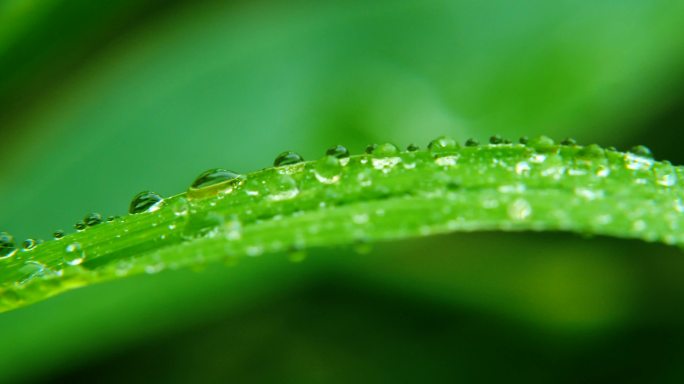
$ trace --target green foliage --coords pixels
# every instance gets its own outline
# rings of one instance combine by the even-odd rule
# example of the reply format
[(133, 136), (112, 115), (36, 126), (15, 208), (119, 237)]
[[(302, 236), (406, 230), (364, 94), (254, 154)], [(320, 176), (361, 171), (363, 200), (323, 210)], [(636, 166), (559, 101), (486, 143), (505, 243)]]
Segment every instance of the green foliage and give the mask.
[(346, 245), (362, 247), (372, 242), (459, 231), (490, 230), (561, 230), (596, 235), (606, 235), (683, 245), (684, 235), (681, 231), (684, 190), (677, 181), (684, 176), (684, 168), (653, 160), (647, 148), (637, 147), (627, 154), (591, 145), (582, 148), (569, 141), (559, 146), (546, 136), (516, 144), (494, 137), (490, 145), (481, 146), (470, 139), (462, 149), (453, 139), (442, 137), (431, 142), (426, 150), (399, 151), (393, 144), (372, 145), (365, 155), (348, 156), (345, 150), (338, 156), (327, 155), (315, 162), (306, 162), (295, 152), (286, 152), (276, 157), (275, 167), (242, 176), (230, 171), (213, 169), (199, 175), (187, 192), (165, 200), (150, 191), (136, 195), (131, 204), (130, 215), (103, 223), (99, 214), (89, 214), (77, 233), (36, 246), (31, 242), (19, 253), (9, 239), (5, 239), (3, 267), (0, 271), (0, 309), (7, 310), (83, 285), (143, 273), (157, 273), (163, 270), (196, 267), (221, 261), (230, 265), (245, 257), (288, 251), (294, 261), (300, 261), (309, 248)]

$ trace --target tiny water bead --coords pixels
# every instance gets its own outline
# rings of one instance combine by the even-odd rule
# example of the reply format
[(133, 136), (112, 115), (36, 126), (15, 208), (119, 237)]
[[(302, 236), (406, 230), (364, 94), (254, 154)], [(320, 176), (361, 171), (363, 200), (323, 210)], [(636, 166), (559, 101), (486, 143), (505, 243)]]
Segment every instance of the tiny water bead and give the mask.
[(54, 239), (59, 240), (57, 239), (61, 239), (65, 236), (65, 232), (62, 230), (58, 230), (53, 233), (53, 235)]
[(107, 217), (107, 221), (110, 222), (114, 221), (120, 218), (120, 216), (114, 215)]
[(86, 226), (85, 222), (81, 221), (78, 222), (74, 224), (74, 226), (75, 229), (80, 232), (81, 231), (83, 231), (86, 227)]
[(98, 213), (91, 213), (87, 215), (86, 215), (83, 220), (87, 226), (94, 226), (101, 223), (103, 221), (102, 216)]
[(470, 138), (465, 142), (465, 146), (468, 147), (475, 147), (480, 145), (480, 144), (478, 140), (473, 138)]
[(136, 214), (146, 212), (153, 212), (159, 210), (164, 202), (164, 199), (160, 195), (153, 192), (148, 191), (144, 191), (137, 194), (132, 200), (129, 207), (129, 213)]
[(378, 157), (384, 157), (395, 156), (399, 151), (396, 145), (395, 145), (391, 143), (385, 143), (377, 145), (373, 151), (373, 155), (377, 156)]
[(340, 161), (336, 156), (328, 155), (317, 161), (314, 167), (314, 175), (318, 181), (324, 184), (332, 184), (337, 183), (340, 179), (342, 168)]
[(630, 149), (629, 152), (637, 156), (648, 158), (652, 158), (653, 156), (652, 151), (647, 147), (642, 145), (638, 145)]
[(304, 160), (302, 156), (295, 152), (289, 151), (285, 151), (277, 156), (274, 161), (273, 165), (276, 167), (282, 166), (291, 165), (303, 162)]
[(288, 175), (282, 174), (277, 174), (267, 181), (267, 187), (268, 193), (267, 197), (269, 200), (276, 201), (288, 200), (296, 197), (299, 193), (299, 189), (295, 180), (295, 179)]
[(519, 141), (520, 144), (527, 145), (529, 142), (529, 138), (526, 136), (524, 136), (520, 138)]
[(555, 150), (555, 144), (554, 140), (546, 136), (540, 136), (538, 137), (527, 141), (526, 145), (540, 152), (549, 152)]
[(84, 261), (85, 257), (85, 253), (80, 243), (75, 242), (66, 246), (65, 250), (66, 254), (64, 255), (63, 259), (66, 264), (73, 266), (80, 265)]
[(562, 141), (561, 142), (560, 144), (564, 146), (575, 146), (577, 145), (577, 141), (573, 138), (567, 138)]
[(597, 144), (592, 144), (587, 146), (586, 146), (581, 149), (576, 153), (579, 158), (592, 159), (601, 158), (605, 156), (605, 150)]
[(431, 141), (428, 145), (428, 150), (434, 154), (438, 155), (442, 153), (447, 152), (453, 151), (459, 148), (459, 144), (452, 138), (444, 136), (441, 136)]
[(328, 149), (327, 149), (325, 154), (328, 156), (332, 156), (339, 159), (346, 158), (350, 156), (349, 150), (345, 147), (341, 145), (337, 145)]
[(368, 154), (373, 154), (378, 145), (376, 144), (369, 144), (365, 149), (365, 153)]
[(493, 135), (495, 136), (491, 136), (489, 141), (490, 143), (491, 144), (496, 145), (503, 144), (505, 140), (499, 135)]
[(37, 241), (33, 239), (30, 238), (25, 240), (24, 241), (22, 245), (24, 250), (31, 250), (35, 248), (37, 244)]
[(413, 144), (409, 144), (406, 148), (407, 151), (410, 152), (414, 152), (419, 150), (421, 148), (417, 145)]
[(5, 259), (10, 257), (17, 253), (17, 249), (14, 240), (13, 236), (6, 232), (0, 232), (0, 259)]

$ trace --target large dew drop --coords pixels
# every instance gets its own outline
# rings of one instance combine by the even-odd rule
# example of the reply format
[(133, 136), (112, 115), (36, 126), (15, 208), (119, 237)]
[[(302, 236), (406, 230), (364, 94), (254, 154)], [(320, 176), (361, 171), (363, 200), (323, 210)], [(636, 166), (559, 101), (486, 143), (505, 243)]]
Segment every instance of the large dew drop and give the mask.
[(336, 156), (328, 155), (323, 158), (317, 161), (314, 167), (314, 175), (318, 181), (324, 184), (332, 184), (337, 183), (340, 179), (342, 168), (340, 161)]
[(275, 159), (273, 163), (275, 167), (290, 165), (296, 164), (304, 161), (301, 155), (291, 151), (287, 151), (278, 155)]
[(267, 181), (268, 194), (267, 199), (274, 201), (279, 201), (291, 199), (295, 197), (299, 194), (299, 189), (295, 180), (290, 176), (282, 174), (277, 174)]
[(439, 155), (444, 153), (453, 151), (459, 148), (459, 144), (452, 138), (444, 136), (441, 136), (431, 141), (428, 145), (429, 151), (435, 155)]
[(200, 174), (194, 181), (191, 185), (191, 188), (196, 189), (200, 189), (205, 188), (224, 183), (238, 180), (241, 176), (240, 174), (229, 170), (221, 169), (210, 169)]
[(143, 191), (136, 195), (131, 202), (129, 209), (129, 213), (136, 214), (146, 212), (153, 212), (159, 210), (163, 204), (164, 200), (160, 195), (153, 192), (147, 191)]
[(13, 236), (6, 232), (0, 232), (0, 259), (5, 259), (10, 257), (16, 254), (17, 250), (14, 240)]
[(244, 180), (244, 176), (238, 173), (229, 170), (221, 169), (210, 169), (200, 174), (193, 182), (188, 192), (188, 198), (195, 198), (212, 196), (217, 194), (221, 197), (225, 196), (225, 194), (232, 192), (234, 188)]
[(66, 253), (63, 258), (65, 263), (72, 266), (80, 265), (84, 261), (85, 257), (85, 252), (82, 247), (80, 243), (76, 242), (67, 245), (66, 250), (65, 248)]
[(345, 147), (341, 145), (337, 145), (335, 146), (330, 148), (326, 151), (326, 155), (328, 156), (332, 156), (339, 159), (348, 158), (350, 154), (349, 155), (349, 150)]

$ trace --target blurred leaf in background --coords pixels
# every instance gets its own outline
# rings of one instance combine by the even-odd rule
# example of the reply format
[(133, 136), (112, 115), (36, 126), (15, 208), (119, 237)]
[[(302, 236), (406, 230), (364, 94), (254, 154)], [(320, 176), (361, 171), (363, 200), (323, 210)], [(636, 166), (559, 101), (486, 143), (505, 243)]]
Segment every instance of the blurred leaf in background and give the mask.
[[(380, 141), (423, 144), (441, 133), (459, 138), (545, 134), (616, 146), (650, 145), (658, 155), (680, 164), (684, 97), (684, 2), (643, 0), (589, 2), (499, 1), (297, 2), (129, 1), (102, 3), (76, 0), (46, 2), (12, 0), (0, 2), (0, 128), (3, 134), (0, 227), (21, 237), (47, 237), (55, 229), (68, 228), (87, 211), (123, 214), (131, 196), (147, 188), (169, 195), (183, 191), (197, 173), (217, 165), (245, 172), (268, 166), (279, 151), (289, 149), (317, 159), (329, 145), (343, 143), (359, 153), (365, 144)], [(155, 377), (166, 381), (223, 381), (227, 378), (285, 382), (424, 379), (428, 374), (451, 379), (509, 379), (559, 381), (579, 374), (597, 380), (622, 378), (680, 382), (682, 378), (682, 312), (676, 306), (684, 296), (684, 264), (678, 251), (645, 244), (555, 235), (479, 234), (441, 237), (380, 246), (369, 255), (356, 255), (348, 250), (317, 250), (302, 264), (290, 265), (283, 255), (268, 256), (230, 268), (219, 267), (138, 277), (72, 292), (40, 304), (0, 316), (0, 381), (110, 377), (111, 382)]]

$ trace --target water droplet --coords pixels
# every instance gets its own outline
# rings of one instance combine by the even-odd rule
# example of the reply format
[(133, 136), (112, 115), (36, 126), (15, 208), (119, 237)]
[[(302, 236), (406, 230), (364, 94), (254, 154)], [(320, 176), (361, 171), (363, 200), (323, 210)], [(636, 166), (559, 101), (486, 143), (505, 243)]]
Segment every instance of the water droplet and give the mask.
[(324, 184), (332, 184), (336, 183), (340, 180), (342, 168), (339, 160), (336, 156), (328, 155), (317, 161), (314, 167), (314, 175), (318, 181)]
[(189, 206), (187, 198), (181, 197), (176, 198), (171, 204), (172, 212), (173, 210), (174, 215), (178, 217), (187, 215), (189, 211)]
[(377, 144), (369, 144), (365, 149), (365, 153), (368, 154), (373, 154), (376, 148), (377, 148)]
[(576, 140), (573, 138), (568, 137), (559, 143), (564, 146), (576, 146), (577, 144)]
[(493, 135), (495, 136), (491, 136), (489, 140), (490, 144), (497, 145), (504, 143), (504, 139), (499, 135)]
[(328, 156), (332, 156), (338, 159), (347, 158), (349, 157), (349, 150), (345, 147), (341, 145), (337, 145), (328, 149), (327, 148), (326, 155)]
[(551, 151), (555, 148), (555, 144), (554, 140), (546, 136), (540, 136), (534, 139), (530, 139), (527, 143), (528, 146), (540, 152), (546, 152)]
[(87, 226), (93, 226), (101, 223), (102, 221), (102, 216), (98, 213), (91, 213), (87, 215), (86, 215), (83, 220)]
[(202, 172), (192, 183), (190, 188), (195, 189), (201, 189), (211, 187), (220, 184), (237, 181), (242, 176), (238, 173), (229, 170), (216, 168), (217, 169), (212, 169)]
[(270, 200), (277, 201), (292, 199), (298, 195), (299, 191), (296, 181), (290, 176), (283, 174), (274, 174), (267, 182), (267, 186), (269, 193), (267, 197)]
[(85, 257), (85, 253), (80, 243), (76, 242), (66, 245), (66, 253), (63, 258), (65, 263), (72, 266), (80, 265), (84, 261)]
[(17, 250), (14, 240), (13, 236), (6, 232), (0, 232), (0, 259), (5, 259), (10, 257), (16, 254)]
[(478, 140), (473, 138), (470, 138), (465, 142), (465, 146), (468, 147), (475, 147), (480, 145), (480, 144)]
[(388, 143), (382, 143), (384, 144), (377, 145), (374, 149), (372, 153), (376, 156), (379, 157), (389, 157), (394, 156), (399, 152), (398, 148), (394, 144)]
[(414, 152), (419, 150), (421, 148), (417, 145), (413, 144), (409, 144), (406, 148), (407, 151), (410, 152)]
[(159, 210), (164, 203), (164, 199), (160, 195), (153, 192), (147, 191), (143, 191), (136, 195), (133, 199), (130, 205), (129, 209), (129, 213), (136, 214), (146, 212), (153, 212)]
[(521, 175), (528, 175), (531, 169), (530, 164), (524, 161), (521, 161), (516, 164), (515, 169), (516, 174)]
[(58, 230), (53, 233), (53, 235), (54, 239), (58, 240), (64, 237), (65, 236), (65, 232), (62, 230)]
[(294, 152), (290, 151), (285, 151), (277, 156), (273, 163), (275, 167), (290, 165), (296, 164), (304, 161), (304, 159), (298, 154)]
[(654, 170), (656, 181), (659, 185), (667, 187), (671, 187), (677, 184), (678, 178), (674, 168), (671, 164), (667, 164), (659, 164)]
[(112, 222), (120, 218), (120, 216), (116, 215), (111, 215), (113, 216), (109, 216), (107, 219), (108, 222)]
[(625, 166), (627, 169), (634, 170), (650, 170), (654, 163), (654, 160), (650, 158), (637, 155), (633, 153), (626, 153), (624, 156)]
[(520, 144), (527, 145), (529, 142), (529, 138), (526, 136), (524, 136), (520, 138), (519, 141)]
[(528, 201), (524, 199), (520, 198), (514, 201), (508, 208), (508, 213), (510, 218), (515, 221), (520, 221), (525, 220), (530, 217), (532, 213), (532, 209)]
[(651, 158), (653, 157), (652, 152), (648, 147), (642, 145), (638, 145), (630, 149), (629, 152), (637, 156), (645, 157), (647, 158)]
[(24, 276), (21, 280), (17, 281), (17, 285), (23, 285), (27, 283), (31, 280), (35, 278), (47, 276), (54, 273), (42, 263), (35, 261), (27, 261), (19, 268), (19, 272)]
[(428, 148), (430, 152), (437, 155), (441, 154), (445, 152), (450, 152), (455, 150), (459, 148), (459, 146), (454, 139), (445, 136), (441, 136), (433, 140), (428, 144)]
[(29, 251), (27, 250), (32, 250), (36, 247), (37, 243), (34, 239), (29, 238), (29, 239), (24, 240), (23, 245), (23, 249)]
[(577, 152), (577, 156), (581, 158), (593, 159), (597, 158), (601, 158), (605, 156), (605, 152), (603, 148), (596, 144), (592, 144), (587, 146), (586, 146), (581, 149)]
[(75, 222), (74, 227), (78, 232), (82, 231), (86, 228), (86, 224), (82, 221), (80, 221), (76, 223)]

